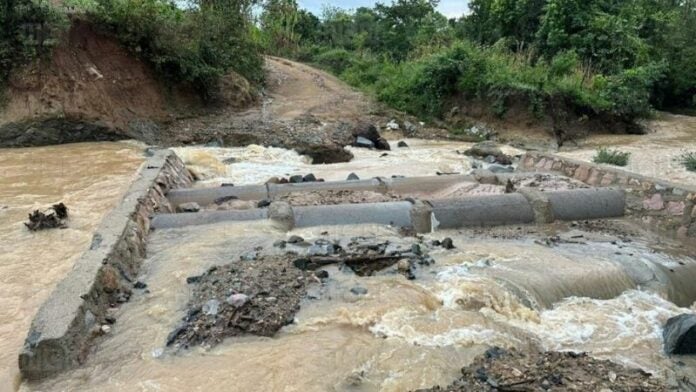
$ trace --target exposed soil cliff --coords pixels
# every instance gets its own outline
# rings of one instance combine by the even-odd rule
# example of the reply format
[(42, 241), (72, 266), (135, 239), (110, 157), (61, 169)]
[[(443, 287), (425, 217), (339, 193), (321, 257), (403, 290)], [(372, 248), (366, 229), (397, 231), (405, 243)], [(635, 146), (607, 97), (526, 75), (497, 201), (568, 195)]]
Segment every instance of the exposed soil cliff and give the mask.
[[(77, 141), (134, 138), (150, 142), (156, 142), (163, 125), (177, 118), (189, 116), (200, 112), (204, 107), (198, 96), (184, 86), (170, 86), (156, 76), (148, 65), (122, 47), (116, 39), (99, 33), (89, 23), (79, 20), (74, 20), (71, 27), (49, 58), (42, 59), (12, 74), (5, 92), (6, 100), (0, 108), (0, 146), (20, 146), (53, 144)], [(228, 91), (222, 97), (237, 101), (241, 105), (248, 104), (251, 99), (247, 82), (231, 76), (224, 79), (222, 84)]]

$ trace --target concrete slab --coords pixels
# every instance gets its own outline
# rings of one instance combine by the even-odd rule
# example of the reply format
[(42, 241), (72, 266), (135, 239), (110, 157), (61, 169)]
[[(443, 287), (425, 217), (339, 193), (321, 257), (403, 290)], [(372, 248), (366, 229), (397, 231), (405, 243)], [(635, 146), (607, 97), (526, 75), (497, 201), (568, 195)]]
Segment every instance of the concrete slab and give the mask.
[(164, 195), (172, 188), (191, 185), (192, 178), (181, 160), (171, 151), (159, 150), (145, 162), (121, 203), (105, 217), (93, 237), (92, 244), (76, 262), (72, 270), (57, 286), (38, 311), (32, 323), (22, 351), (19, 357), (19, 366), (22, 376), (27, 379), (38, 379), (78, 365), (84, 358), (90, 345), (97, 336), (94, 329), (99, 327), (99, 320), (103, 320), (109, 304), (117, 302), (117, 298), (130, 290), (131, 282), (135, 281), (140, 264), (145, 253), (145, 241), (150, 228), (150, 216), (156, 212), (172, 212), (173, 208)]

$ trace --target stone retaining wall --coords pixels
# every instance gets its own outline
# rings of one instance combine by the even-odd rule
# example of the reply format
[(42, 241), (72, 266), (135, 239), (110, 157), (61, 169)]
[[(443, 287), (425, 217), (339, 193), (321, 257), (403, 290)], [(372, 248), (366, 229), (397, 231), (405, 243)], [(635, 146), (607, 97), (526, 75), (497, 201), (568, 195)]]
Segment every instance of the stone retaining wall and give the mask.
[(22, 376), (27, 379), (41, 378), (76, 366), (84, 360), (94, 340), (99, 337), (109, 308), (128, 299), (144, 256), (147, 236), (150, 230), (150, 217), (159, 212), (174, 212), (172, 207), (165, 195), (173, 188), (191, 186), (192, 178), (182, 161), (171, 151), (161, 150), (155, 152), (141, 167), (137, 177), (119, 205), (106, 216), (95, 233), (90, 248), (83, 253), (67, 276), (60, 282), (36, 314), (19, 357), (19, 366)]
[(583, 182), (591, 186), (603, 187), (610, 186), (620, 186), (626, 190), (627, 198), (627, 213), (641, 218), (646, 224), (681, 238), (696, 237), (696, 185), (676, 184), (630, 172), (620, 169), (548, 154), (529, 152), (522, 157), (520, 164), (520, 170), (556, 172)]

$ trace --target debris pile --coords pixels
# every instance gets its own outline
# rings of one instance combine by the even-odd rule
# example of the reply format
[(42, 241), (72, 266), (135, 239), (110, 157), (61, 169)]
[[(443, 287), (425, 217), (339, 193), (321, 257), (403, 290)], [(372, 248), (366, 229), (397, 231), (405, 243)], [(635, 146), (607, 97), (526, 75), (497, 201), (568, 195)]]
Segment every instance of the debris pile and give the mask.
[(429, 247), (440, 247), (453, 250), (454, 246), (450, 238), (446, 238), (441, 241), (434, 241), (429, 245), (419, 242), (415, 242), (407, 246), (402, 244), (395, 244), (390, 242), (368, 237), (353, 237), (346, 246), (342, 246), (337, 242), (333, 242), (323, 239), (317, 240), (308, 250), (305, 256), (297, 259), (293, 262), (296, 267), (305, 270), (314, 270), (330, 264), (345, 264), (359, 276), (370, 276), (396, 264), (397, 270), (409, 279), (415, 279), (415, 267), (420, 266), (425, 266), (433, 264), (434, 260), (429, 254)]
[(54, 228), (61, 228), (65, 227), (65, 222), (68, 218), (68, 209), (62, 202), (52, 206), (46, 211), (36, 210), (28, 216), (29, 221), (25, 222), (25, 226), (31, 231), (35, 231)]
[(226, 337), (248, 334), (260, 336), (272, 336), (285, 325), (292, 323), (295, 315), (300, 307), (300, 300), (305, 296), (307, 280), (305, 272), (295, 268), (287, 257), (263, 257), (254, 259), (246, 259), (223, 266), (213, 267), (200, 276), (189, 277), (186, 282), (194, 286), (192, 296), (187, 307), (187, 314), (180, 323), (168, 336), (166, 345), (184, 348), (196, 345), (205, 345), (211, 347), (221, 342)]
[(595, 359), (584, 353), (580, 354), (569, 352), (536, 352), (525, 353), (514, 350), (509, 351), (495, 347), (488, 350), (470, 365), (462, 369), (462, 376), (452, 384), (444, 388), (440, 387), (419, 390), (420, 392), (435, 391), (461, 392), (466, 391), (612, 391), (636, 391), (649, 392), (668, 391), (667, 386), (660, 380), (641, 370), (627, 368), (609, 361)]

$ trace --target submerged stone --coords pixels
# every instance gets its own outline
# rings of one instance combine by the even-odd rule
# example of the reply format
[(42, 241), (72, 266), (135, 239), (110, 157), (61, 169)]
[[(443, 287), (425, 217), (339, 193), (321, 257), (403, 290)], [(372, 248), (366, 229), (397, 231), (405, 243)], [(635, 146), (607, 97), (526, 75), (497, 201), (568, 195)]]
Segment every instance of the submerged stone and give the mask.
[(361, 286), (356, 286), (350, 289), (350, 291), (355, 295), (366, 295), (368, 291), (367, 289)]
[(370, 140), (364, 137), (360, 136), (357, 136), (354, 145), (355, 147), (368, 148), (370, 149), (375, 148), (375, 144)]
[(691, 355), (696, 354), (696, 315), (692, 314), (682, 314), (671, 318), (667, 321), (663, 330), (664, 349), (666, 354), (671, 355)]

